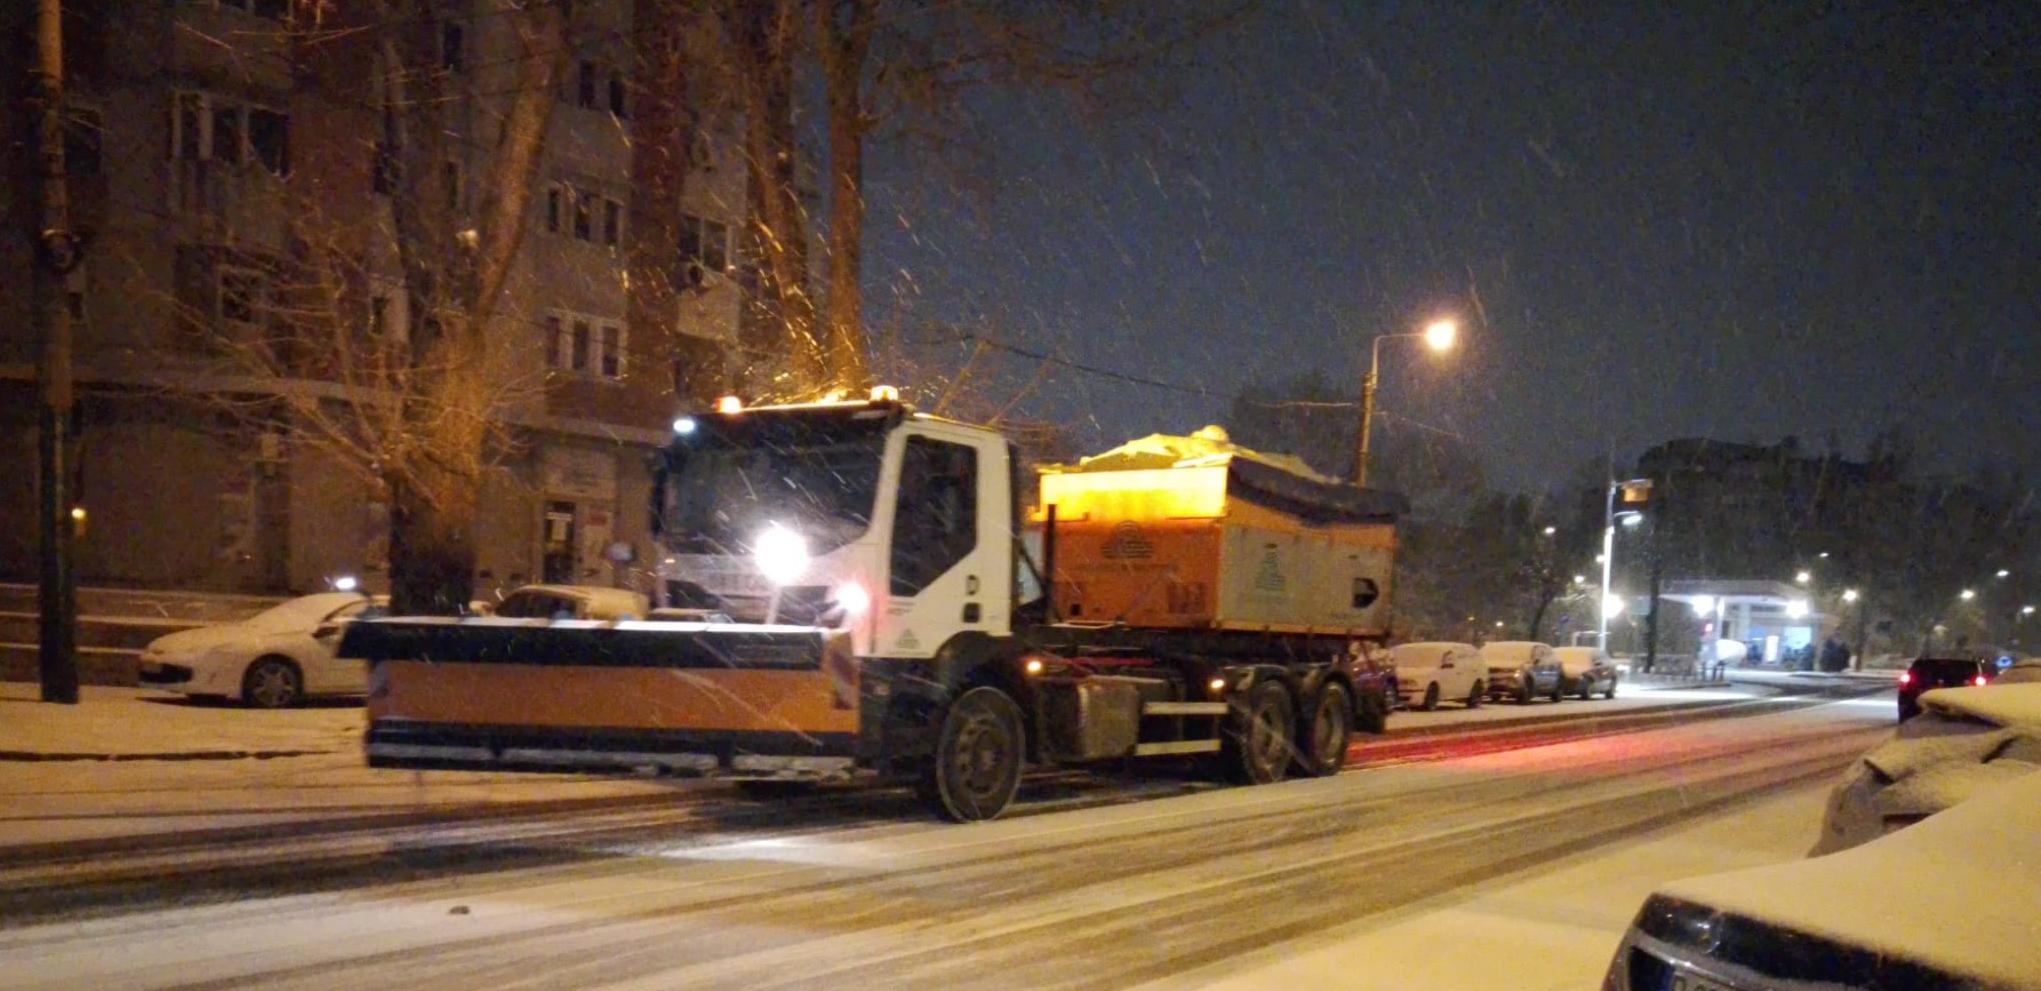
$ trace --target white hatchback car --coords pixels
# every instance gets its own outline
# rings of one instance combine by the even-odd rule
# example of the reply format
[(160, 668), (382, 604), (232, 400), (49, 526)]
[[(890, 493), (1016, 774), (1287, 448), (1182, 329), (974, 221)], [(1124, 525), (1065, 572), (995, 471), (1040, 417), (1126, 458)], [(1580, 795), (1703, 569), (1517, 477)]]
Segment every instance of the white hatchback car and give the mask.
[(1396, 672), (1398, 691), (1405, 704), (1428, 711), (1436, 709), (1441, 700), (1458, 701), (1470, 709), (1480, 705), (1486, 690), (1485, 669), (1479, 658), (1479, 649), (1469, 644), (1453, 642), (1421, 642), (1397, 645), (1389, 653)]
[(366, 694), (367, 674), (362, 662), (339, 660), (334, 654), (345, 623), (379, 614), (383, 603), (358, 592), (328, 592), (294, 598), (240, 622), (183, 631), (155, 639), (140, 656), (139, 680), (142, 686), (201, 697), (232, 697), (261, 708), (280, 708), (313, 696), (360, 696)]

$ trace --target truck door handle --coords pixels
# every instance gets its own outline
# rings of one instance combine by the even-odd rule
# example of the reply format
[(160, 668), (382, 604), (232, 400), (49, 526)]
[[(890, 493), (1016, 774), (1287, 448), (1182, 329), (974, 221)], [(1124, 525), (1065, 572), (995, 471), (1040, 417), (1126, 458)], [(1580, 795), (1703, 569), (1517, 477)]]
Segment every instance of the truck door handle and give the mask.
[(962, 622), (969, 624), (975, 624), (981, 622), (981, 607), (979, 603), (971, 602), (962, 605)]

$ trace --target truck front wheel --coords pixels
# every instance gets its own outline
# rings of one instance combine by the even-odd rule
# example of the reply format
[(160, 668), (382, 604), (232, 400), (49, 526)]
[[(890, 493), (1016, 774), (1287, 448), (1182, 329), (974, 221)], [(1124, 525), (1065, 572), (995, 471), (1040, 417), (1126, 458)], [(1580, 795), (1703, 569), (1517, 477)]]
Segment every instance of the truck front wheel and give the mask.
[(1014, 701), (998, 688), (983, 686), (966, 691), (951, 703), (943, 717), (933, 761), (925, 772), (920, 792), (938, 814), (953, 821), (966, 822), (994, 819), (1008, 807), (1017, 791), (1024, 764), (1025, 744), (1022, 714)]
[(1289, 691), (1276, 681), (1263, 681), (1254, 687), (1234, 712), (1224, 736), (1222, 755), (1229, 775), (1250, 785), (1282, 781), (1295, 754), (1294, 736), (1295, 708)]
[(1337, 774), (1343, 766), (1351, 736), (1354, 709), (1352, 700), (1346, 687), (1337, 681), (1327, 681), (1316, 695), (1307, 721), (1299, 726), (1300, 760), (1305, 772), (1316, 777)]

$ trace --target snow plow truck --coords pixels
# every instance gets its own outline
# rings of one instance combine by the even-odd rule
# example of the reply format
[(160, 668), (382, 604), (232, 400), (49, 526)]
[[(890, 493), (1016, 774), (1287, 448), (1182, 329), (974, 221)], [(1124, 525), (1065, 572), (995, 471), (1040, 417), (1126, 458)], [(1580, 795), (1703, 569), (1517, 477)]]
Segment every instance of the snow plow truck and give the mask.
[(883, 386), (869, 400), (746, 408), (726, 397), (715, 412), (676, 418), (670, 443), (654, 456), (651, 508), (658, 547), (656, 605), (644, 618), (614, 621), (477, 617), (396, 617), (352, 624), (340, 649), (371, 664), (365, 749), (372, 767), (695, 775), (759, 782), (758, 793), (854, 776), (910, 784), (938, 814), (960, 822), (993, 818), (1010, 806), (1026, 769), (1200, 754), (1218, 773), (1249, 784), (1339, 771), (1354, 731), (1382, 732), (1395, 684), (1384, 652), (1400, 496), (1327, 479), (1295, 459), (1238, 448), (1214, 427), (1188, 437), (1154, 435), (1072, 464), (1039, 468), (1029, 511), (1016, 447), (1001, 432), (918, 412)]

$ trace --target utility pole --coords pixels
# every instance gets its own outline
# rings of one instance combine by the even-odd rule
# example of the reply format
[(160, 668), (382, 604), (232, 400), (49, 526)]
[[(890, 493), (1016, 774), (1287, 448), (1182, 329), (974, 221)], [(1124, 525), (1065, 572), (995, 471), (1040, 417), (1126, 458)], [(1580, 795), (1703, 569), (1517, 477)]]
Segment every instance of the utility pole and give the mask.
[(79, 260), (79, 244), (70, 227), (64, 148), (63, 103), (62, 0), (40, 0), (36, 39), (39, 60), (34, 75), (32, 100), (38, 113), (38, 181), (41, 216), (36, 234), (35, 303), (41, 330), (38, 369), (40, 399), (39, 454), (40, 513), (39, 670), (42, 701), (75, 705), (80, 697), (75, 647), (76, 608), (69, 447), (73, 396), (69, 280)]
[(1371, 346), (1370, 366), (1363, 380), (1360, 424), (1355, 477), (1355, 485), (1364, 489), (1367, 485), (1370, 455), (1373, 410), (1379, 375), (1379, 343), (1381, 338), (1377, 337)]
[(1652, 529), (1650, 537), (1651, 559), (1649, 578), (1649, 609), (1646, 626), (1646, 655), (1643, 670), (1649, 672), (1654, 670), (1657, 657), (1664, 552), (1663, 535), (1667, 525), (1667, 495), (1654, 496), (1656, 507), (1649, 521)]

